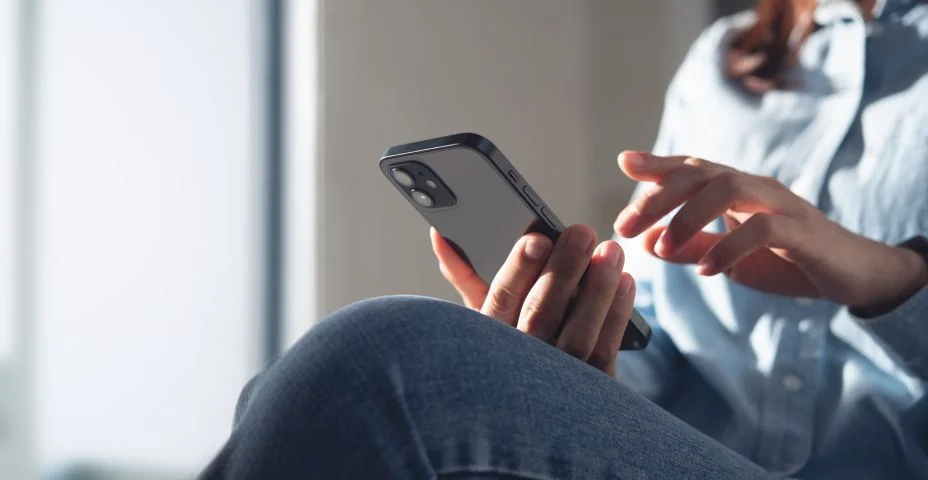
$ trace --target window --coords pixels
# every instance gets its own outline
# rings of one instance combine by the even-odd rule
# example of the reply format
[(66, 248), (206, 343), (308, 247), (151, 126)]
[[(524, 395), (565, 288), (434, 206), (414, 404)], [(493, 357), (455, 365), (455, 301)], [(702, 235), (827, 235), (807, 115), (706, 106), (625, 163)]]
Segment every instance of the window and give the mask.
[[(99, 478), (94, 472), (107, 471), (107, 478), (193, 478), (228, 436), (237, 393), (263, 362), (261, 335), (265, 292), (265, 168), (266, 76), (265, 1), (171, 0), (148, 2), (102, 0), (24, 2), (0, 0), (4, 4), (38, 4), (35, 37), (39, 48), (29, 60), (37, 67), (36, 98), (31, 112), (37, 141), (28, 166), (33, 179), (26, 194), (37, 207), (29, 216), (34, 238), (32, 259), (26, 267), (34, 281), (29, 309), (34, 391), (31, 438), (40, 472), (80, 471), (83, 478)], [(14, 474), (0, 462), (1, 478), (25, 478)], [(0, 405), (8, 397), (0, 390)]]
[(317, 185), (318, 165), (316, 161), (319, 108), (318, 54), (319, 20), (318, 1), (286, 1), (284, 32), (284, 64), (283, 93), (286, 100), (285, 117), (285, 209), (286, 213), (283, 236), (286, 259), (284, 263), (283, 280), (284, 290), (282, 348), (286, 348), (298, 339), (319, 316), (316, 254), (319, 247), (317, 239), (318, 218)]
[(0, 113), (0, 365), (9, 361), (14, 353), (14, 340), (16, 333), (13, 320), (14, 312), (15, 238), (15, 219), (17, 195), (16, 182), (16, 134), (14, 118), (16, 111), (15, 90), (18, 53), (17, 2), (12, 0), (2, 0), (0, 4), (0, 105), (2, 109)]

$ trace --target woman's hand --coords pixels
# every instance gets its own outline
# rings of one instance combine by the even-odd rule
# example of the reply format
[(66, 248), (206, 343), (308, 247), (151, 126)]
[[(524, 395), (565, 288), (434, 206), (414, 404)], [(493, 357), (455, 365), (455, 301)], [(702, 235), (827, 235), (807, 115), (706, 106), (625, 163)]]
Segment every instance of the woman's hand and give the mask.
[[(615, 377), (615, 360), (624, 332), (633, 309), (634, 281), (630, 275), (622, 272), (625, 255), (614, 241), (603, 242), (594, 248), (597, 234), (588, 226), (574, 225), (567, 228), (555, 244), (541, 234), (528, 234), (518, 240), (506, 261), (491, 283), (487, 285), (456, 253), (450, 245), (435, 229), (431, 230), (432, 245), (443, 275), (459, 292), (466, 306), (505, 323), (558, 348), (608, 374)], [(584, 284), (571, 311), (566, 311), (582, 277)]]
[[(632, 179), (656, 184), (621, 212), (615, 224), (615, 231), (626, 238), (644, 233), (643, 244), (653, 255), (672, 262), (699, 264), (698, 273), (709, 276), (723, 272), (735, 281), (762, 291), (790, 296), (821, 297), (843, 304), (871, 310), (888, 310), (902, 302), (927, 283), (921, 260), (914, 252), (885, 245), (855, 234), (828, 219), (823, 213), (773, 178), (750, 175), (712, 162), (690, 157), (663, 157), (637, 152), (624, 152), (619, 157), (619, 167)], [(720, 216), (728, 226), (726, 234), (709, 234), (701, 230)], [(677, 207), (681, 207), (666, 227), (653, 225)]]

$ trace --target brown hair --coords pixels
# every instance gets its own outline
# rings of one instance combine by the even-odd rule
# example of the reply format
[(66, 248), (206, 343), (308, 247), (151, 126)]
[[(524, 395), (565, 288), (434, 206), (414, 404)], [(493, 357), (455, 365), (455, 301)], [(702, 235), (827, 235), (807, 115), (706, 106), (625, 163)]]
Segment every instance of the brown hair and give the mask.
[[(787, 87), (785, 79), (786, 73), (797, 63), (799, 50), (814, 29), (813, 14), (819, 0), (759, 0), (755, 9), (756, 19), (754, 24), (736, 34), (728, 50), (725, 65), (726, 74), (740, 83), (750, 92), (760, 94), (773, 89)], [(876, 0), (855, 0), (867, 19), (871, 16)]]

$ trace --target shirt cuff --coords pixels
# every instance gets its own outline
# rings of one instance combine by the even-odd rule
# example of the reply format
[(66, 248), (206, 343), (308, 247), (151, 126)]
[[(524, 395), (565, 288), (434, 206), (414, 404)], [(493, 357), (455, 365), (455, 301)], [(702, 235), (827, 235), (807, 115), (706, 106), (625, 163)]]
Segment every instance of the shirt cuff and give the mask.
[(858, 323), (885, 343), (902, 361), (907, 369), (916, 375), (924, 379), (928, 379), (928, 287), (922, 289), (895, 309), (885, 314), (869, 318), (862, 318), (851, 314)]

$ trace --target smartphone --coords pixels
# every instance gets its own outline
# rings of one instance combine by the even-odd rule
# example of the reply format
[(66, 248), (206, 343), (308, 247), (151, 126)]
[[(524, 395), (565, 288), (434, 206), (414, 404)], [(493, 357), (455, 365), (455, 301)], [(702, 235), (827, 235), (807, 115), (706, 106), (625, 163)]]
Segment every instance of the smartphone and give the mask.
[[(505, 261), (516, 241), (528, 232), (542, 233), (555, 241), (565, 227), (525, 179), (492, 142), (478, 134), (463, 133), (395, 146), (386, 150), (379, 163), (381, 171), (404, 197), (449, 243), (488, 285)], [(645, 349), (650, 339), (651, 329), (638, 312), (634, 310), (621, 344), (623, 350)]]

